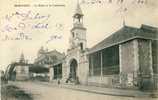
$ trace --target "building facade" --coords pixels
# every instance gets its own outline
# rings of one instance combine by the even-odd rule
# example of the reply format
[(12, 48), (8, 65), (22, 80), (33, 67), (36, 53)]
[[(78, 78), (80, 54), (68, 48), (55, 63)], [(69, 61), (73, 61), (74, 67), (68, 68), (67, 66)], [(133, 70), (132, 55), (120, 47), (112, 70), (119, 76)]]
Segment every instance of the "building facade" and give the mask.
[[(79, 4), (78, 3), (76, 10), (75, 9), (75, 14), (73, 16), (73, 27), (70, 32), (71, 32), (71, 36), (69, 40), (70, 46), (68, 50), (67, 49), (67, 54), (63, 60), (53, 66), (56, 66), (60, 64), (61, 67), (62, 65), (62, 78), (60, 77), (62, 82), (71, 83), (75, 83), (79, 82), (83, 84), (86, 84), (87, 79), (88, 75), (88, 60), (86, 54), (88, 49), (87, 48), (86, 31), (86, 29), (83, 24), (83, 16), (84, 16), (81, 9)], [(54, 69), (56, 68), (54, 67), (53, 67)], [(56, 74), (54, 73), (53, 73), (54, 75)], [(52, 70), (51, 72), (53, 72)]]
[(56, 50), (48, 51), (48, 49), (43, 49), (45, 48), (41, 47), (38, 52), (37, 55), (37, 57), (34, 62), (35, 65), (40, 65), (44, 67), (48, 67), (47, 68), (51, 66), (52, 64), (57, 62), (57, 61), (62, 59), (66, 56), (65, 55), (64, 53), (61, 53)]
[[(65, 58), (65, 54), (63, 53), (61, 53), (56, 50), (48, 51), (48, 49), (43, 50), (45, 49), (42, 47), (41, 47), (38, 52), (37, 57), (34, 62), (34, 67), (32, 67), (32, 69), (35, 68), (41, 69), (42, 70), (37, 72), (37, 69), (34, 69), (35, 72), (33, 73), (33, 77), (40, 76), (42, 76), (49, 77), (49, 81), (50, 80), (56, 79), (62, 76), (61, 71), (62, 68), (60, 66), (56, 67), (55, 65), (53, 71), (52, 69), (54, 64), (56, 64), (60, 61), (61, 61)], [(47, 71), (44, 72), (43, 68), (44, 68), (48, 69), (48, 73)]]
[(60, 80), (64, 83), (78, 83), (86, 85), (104, 86), (111, 87), (124, 87), (122, 88), (131, 87), (137, 87), (146, 89), (151, 88), (154, 84), (154, 78), (158, 72), (158, 28), (152, 27), (147, 25), (143, 25), (139, 28), (132, 27), (124, 25), (122, 28), (100, 42), (88, 50), (87, 46), (86, 33), (86, 29), (83, 23), (83, 14), (79, 4), (77, 4), (77, 7), (73, 16), (73, 27), (70, 32), (71, 36), (69, 40), (70, 46), (64, 59), (53, 65), (50, 72), (51, 76), (55, 77), (55, 68), (59, 67), (62, 69), (59, 71), (62, 76), (55, 78), (51, 78), (52, 81), (53, 79)]
[(89, 58), (89, 73), (90, 71), (89, 83), (95, 84), (99, 82), (103, 85), (108, 86), (112, 85), (117, 87), (117, 85), (127, 87), (133, 87), (146, 88), (151, 88), (154, 84), (155, 80), (154, 79), (157, 74), (158, 62), (157, 58), (158, 56), (158, 28), (153, 27), (145, 25), (143, 25), (139, 28), (136, 28), (128, 26), (125, 26), (119, 30), (90, 49), (89, 54), (88, 52)]

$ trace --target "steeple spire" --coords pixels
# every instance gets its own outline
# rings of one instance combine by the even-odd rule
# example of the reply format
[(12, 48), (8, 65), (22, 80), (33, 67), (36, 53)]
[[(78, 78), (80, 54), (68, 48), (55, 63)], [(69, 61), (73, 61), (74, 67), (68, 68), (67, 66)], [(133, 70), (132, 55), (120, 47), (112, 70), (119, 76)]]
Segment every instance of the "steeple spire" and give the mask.
[(84, 16), (81, 9), (79, 2), (79, 0), (77, 0), (77, 4), (74, 15), (73, 14), (73, 19), (74, 27), (83, 27), (83, 16)]
[(83, 15), (79, 2), (79, 0), (77, 0), (77, 6), (76, 7), (74, 17), (76, 14), (80, 15), (84, 16)]
[(41, 46), (40, 50), (39, 48), (39, 53), (44, 53), (45, 51), (43, 46)]
[(20, 60), (21, 63), (24, 63), (25, 61), (24, 55), (25, 54), (21, 53)]
[(81, 50), (84, 50), (86, 47), (86, 29), (83, 24), (83, 16), (84, 16), (81, 9), (79, 2), (79, 0), (77, 0), (77, 5), (76, 6), (75, 13), (73, 15), (73, 28), (71, 30), (70, 46), (70, 48), (75, 48), (80, 46)]

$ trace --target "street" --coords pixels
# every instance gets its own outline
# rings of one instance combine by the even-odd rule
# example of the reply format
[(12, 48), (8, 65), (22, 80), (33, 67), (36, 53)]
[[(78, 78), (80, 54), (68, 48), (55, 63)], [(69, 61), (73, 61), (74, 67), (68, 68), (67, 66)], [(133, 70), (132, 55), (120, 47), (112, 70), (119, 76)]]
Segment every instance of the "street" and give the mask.
[(23, 89), (27, 92), (33, 94), (33, 96), (34, 100), (157, 100), (157, 98), (153, 98), (141, 97), (142, 98), (138, 97), (129, 97), (115, 96), (99, 94), (92, 93), (80, 91), (77, 91), (69, 89), (62, 88), (49, 85), (42, 84), (37, 82), (11, 82), (11, 84), (13, 84)]

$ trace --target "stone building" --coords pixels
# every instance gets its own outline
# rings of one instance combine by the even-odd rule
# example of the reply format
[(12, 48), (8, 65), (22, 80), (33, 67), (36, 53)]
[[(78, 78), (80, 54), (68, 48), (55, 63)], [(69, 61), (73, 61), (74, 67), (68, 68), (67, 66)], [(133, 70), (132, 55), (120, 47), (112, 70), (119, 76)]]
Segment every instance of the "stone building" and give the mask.
[[(73, 16), (73, 27), (70, 32), (71, 36), (69, 40), (70, 46), (64, 59), (59, 61), (55, 64), (53, 66), (50, 70), (50, 76), (52, 76), (51, 80), (56, 80), (60, 79), (64, 83), (78, 83), (86, 85), (108, 86), (109, 87), (118, 87), (122, 86), (129, 87), (149, 87), (153, 85), (154, 79), (153, 81), (154, 76), (158, 73), (158, 28), (152, 27), (147, 25), (143, 25), (139, 28), (132, 27), (125, 25), (120, 29), (91, 48), (87, 50), (86, 29), (83, 24), (83, 14), (79, 4), (77, 4), (77, 7)], [(52, 78), (58, 74), (54, 71), (56, 67), (60, 67), (60, 72), (59, 70), (61, 76), (56, 78)]]
[(45, 48), (41, 47), (38, 52), (37, 57), (34, 62), (35, 65), (40, 65), (44, 67), (48, 67), (47, 68), (51, 66), (52, 64), (57, 62), (59, 60), (64, 58), (65, 56), (65, 54), (63, 53), (61, 53), (56, 50), (48, 51), (48, 49), (43, 49)]
[[(68, 50), (67, 49), (67, 54), (65, 58), (54, 65), (51, 70), (51, 75), (55, 80), (61, 79), (62, 82), (69, 82), (76, 83), (77, 81), (81, 83), (86, 84), (88, 73), (88, 59), (86, 57), (87, 47), (86, 49), (87, 44), (86, 35), (86, 29), (83, 24), (83, 16), (84, 16), (81, 9), (79, 4), (78, 3), (76, 10), (75, 9), (75, 14), (73, 16), (73, 28), (71, 30), (71, 36), (69, 40), (70, 46)], [(57, 77), (59, 78), (54, 77), (56, 73), (52, 73), (53, 72), (55, 72), (55, 68), (57, 68), (58, 66), (60, 70), (58, 74), (62, 75), (62, 77)]]
[[(33, 77), (40, 76), (44, 77), (42, 76), (46, 77), (44, 78), (49, 77), (50, 80), (58, 78), (60, 71), (61, 67), (60, 69), (60, 66), (58, 67), (54, 67), (54, 71), (52, 72), (52, 69), (51, 71), (53, 65), (58, 63), (60, 61), (65, 58), (65, 54), (63, 53), (61, 53), (56, 50), (48, 51), (48, 49), (43, 50), (45, 49), (42, 47), (41, 47), (38, 52), (37, 57), (34, 62), (34, 67), (31, 68), (35, 71), (31, 74), (33, 74)], [(55, 75), (53, 76), (51, 75), (50, 77), (50, 74), (51, 73), (55, 73)], [(44, 68), (45, 68), (46, 71), (44, 71), (43, 67)], [(50, 73), (46, 70), (47, 68)], [(62, 73), (60, 76), (61, 78)], [(42, 70), (37, 70), (40, 69)]]
[(90, 74), (89, 80), (89, 84), (95, 84), (99, 82), (100, 84), (107, 85), (113, 85), (117, 83), (113, 81), (116, 79), (120, 79), (118, 81), (119, 84), (123, 84), (125, 86), (144, 86), (146, 83), (146, 86), (153, 83), (153, 76), (158, 72), (157, 68), (158, 68), (158, 38), (158, 28), (153, 27), (145, 25), (143, 25), (139, 28), (136, 28), (128, 26), (125, 26), (102, 41), (90, 49), (88, 53), (89, 59), (89, 76)]

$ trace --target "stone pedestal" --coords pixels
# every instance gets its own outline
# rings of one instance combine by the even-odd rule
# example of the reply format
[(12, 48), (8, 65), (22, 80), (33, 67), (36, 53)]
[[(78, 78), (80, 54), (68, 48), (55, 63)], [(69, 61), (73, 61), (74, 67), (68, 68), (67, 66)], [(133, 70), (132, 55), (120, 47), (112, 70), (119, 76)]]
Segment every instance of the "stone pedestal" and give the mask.
[(16, 80), (20, 81), (24, 81), (29, 79), (29, 66), (25, 65), (17, 65), (16, 68)]

